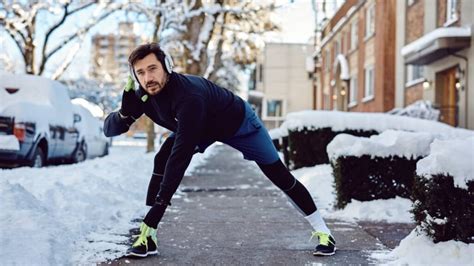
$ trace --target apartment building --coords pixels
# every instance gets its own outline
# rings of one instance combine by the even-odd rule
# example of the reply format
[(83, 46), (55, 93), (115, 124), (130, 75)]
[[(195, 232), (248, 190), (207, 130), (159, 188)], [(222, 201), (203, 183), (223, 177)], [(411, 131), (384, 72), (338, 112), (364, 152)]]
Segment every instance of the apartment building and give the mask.
[(268, 129), (280, 126), (287, 113), (304, 110), (312, 109), (312, 81), (308, 74), (306, 64), (307, 58), (311, 56), (313, 49), (312, 45), (306, 44), (284, 43), (266, 43), (264, 50), (258, 57), (254, 77), (252, 80), (253, 85), (249, 91), (248, 100), (253, 106), (265, 124)]
[(91, 77), (109, 82), (123, 82), (126, 78), (129, 72), (128, 61), (128, 57), (131, 52), (139, 43), (139, 39), (133, 32), (133, 23), (123, 22), (119, 24), (119, 30), (116, 34), (96, 35), (92, 37), (91, 66), (92, 66), (90, 72)]
[(440, 111), (440, 121), (455, 126), (474, 129), (474, 93), (471, 89), (474, 85), (474, 40), (473, 36), (474, 2), (470, 0), (406, 0), (397, 2), (397, 14), (396, 47), (397, 51), (396, 64), (396, 106), (404, 106), (421, 99), (431, 101)]
[(390, 110), (394, 107), (395, 79), (395, 70), (394, 66), (395, 56), (395, 0), (347, 0), (338, 10), (333, 17), (326, 22), (322, 29), (321, 44), (315, 55), (316, 62), (315, 85), (315, 109), (349, 111), (374, 112), (382, 112)]

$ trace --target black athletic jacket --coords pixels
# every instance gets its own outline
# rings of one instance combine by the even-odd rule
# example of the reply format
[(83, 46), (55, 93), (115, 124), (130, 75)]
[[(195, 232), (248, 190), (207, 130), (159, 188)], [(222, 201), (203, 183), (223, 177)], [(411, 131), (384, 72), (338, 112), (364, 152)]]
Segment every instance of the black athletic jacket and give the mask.
[[(198, 143), (202, 142), (224, 140), (233, 136), (239, 128), (244, 118), (244, 101), (229, 90), (224, 89), (201, 77), (189, 75), (178, 74), (173, 72), (170, 76), (168, 82), (160, 93), (154, 96), (148, 96), (148, 100), (142, 101), (142, 109), (140, 115), (144, 113), (157, 124), (166, 128), (176, 133), (176, 137), (171, 154), (166, 165), (158, 197), (168, 203), (176, 190), (191, 160), (194, 150)], [(126, 132), (135, 120), (131, 118), (122, 119), (117, 112), (111, 112), (104, 122), (104, 132), (107, 137), (115, 136)], [(141, 87), (136, 92), (137, 98), (147, 94)]]

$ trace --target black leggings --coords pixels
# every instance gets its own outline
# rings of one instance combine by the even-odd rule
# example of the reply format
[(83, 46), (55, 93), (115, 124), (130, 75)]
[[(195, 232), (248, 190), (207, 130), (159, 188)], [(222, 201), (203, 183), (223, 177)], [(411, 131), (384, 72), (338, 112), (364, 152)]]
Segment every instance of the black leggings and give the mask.
[(305, 215), (307, 216), (313, 213), (317, 210), (316, 206), (310, 194), (306, 188), (295, 178), (281, 161), (282, 160), (278, 160), (274, 163), (266, 165), (258, 164), (258, 165), (265, 175), (279, 188), (288, 196), (290, 200), (297, 209)]
[[(265, 165), (259, 164), (258, 165), (265, 175), (279, 188), (285, 193), (296, 208), (306, 216), (312, 214), (317, 209), (311, 196), (305, 187), (294, 177), (279, 159), (275, 163)], [(165, 167), (174, 143), (174, 137), (168, 137), (161, 147), (154, 160), (154, 168), (152, 176), (149, 183), (146, 201), (146, 205), (151, 206), (152, 207), (145, 217), (144, 222), (149, 226), (156, 228), (164, 213), (167, 207), (167, 202), (161, 202), (157, 197), (163, 177)]]

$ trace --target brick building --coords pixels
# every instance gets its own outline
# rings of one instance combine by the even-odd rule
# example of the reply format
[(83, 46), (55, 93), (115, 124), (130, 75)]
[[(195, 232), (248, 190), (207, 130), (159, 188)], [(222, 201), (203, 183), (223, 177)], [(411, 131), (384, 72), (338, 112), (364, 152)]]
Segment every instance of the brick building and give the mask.
[(396, 106), (404, 106), (421, 99), (430, 100), (441, 113), (440, 120), (451, 125), (474, 129), (474, 93), (468, 89), (474, 85), (474, 40), (473, 36), (474, 4), (472, 0), (407, 0), (405, 1), (397, 1), (397, 14), (396, 47), (397, 51), (396, 64)]
[(394, 108), (395, 100), (395, 50), (396, 0), (347, 0), (338, 10), (332, 18), (326, 22), (322, 29), (321, 44), (315, 54), (316, 64), (314, 88), (314, 108), (319, 109), (349, 111), (376, 112), (384, 112)]

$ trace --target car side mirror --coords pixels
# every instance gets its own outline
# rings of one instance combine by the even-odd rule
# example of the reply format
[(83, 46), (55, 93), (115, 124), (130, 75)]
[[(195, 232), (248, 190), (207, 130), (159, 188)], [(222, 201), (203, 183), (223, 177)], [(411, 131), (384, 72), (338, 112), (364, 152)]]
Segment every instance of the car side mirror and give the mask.
[(81, 116), (77, 114), (74, 114), (74, 121), (73, 119), (74, 123), (76, 123), (81, 121)]

